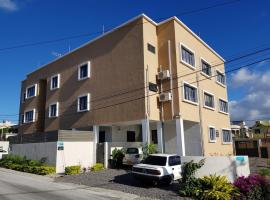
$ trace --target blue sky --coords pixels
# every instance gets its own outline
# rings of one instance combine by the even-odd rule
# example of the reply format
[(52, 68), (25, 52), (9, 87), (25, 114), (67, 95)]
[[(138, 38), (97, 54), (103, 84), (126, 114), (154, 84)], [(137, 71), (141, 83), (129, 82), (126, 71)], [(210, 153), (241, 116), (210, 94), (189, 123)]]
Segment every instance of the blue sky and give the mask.
[[(102, 31), (102, 25), (106, 31), (143, 12), (156, 21), (160, 19), (176, 15), (213, 48), (226, 59), (230, 59), (235, 54), (251, 52), (255, 47), (258, 49), (270, 46), (270, 28), (269, 24), (270, 18), (270, 1), (264, 0), (253, 1), (249, 0), (244, 0), (228, 5), (188, 15), (181, 16), (177, 15), (184, 12), (209, 6), (219, 3), (226, 2), (226, 0), (215, 1), (181, 0), (170, 1), (152, 0), (121, 0), (117, 1), (107, 0), (97, 0), (93, 1), (81, 0), (0, 0), (0, 62), (1, 72), (0, 83), (1, 87), (0, 106), (0, 119), (17, 120), (17, 116), (3, 116), (18, 113), (19, 106), (20, 82), (25, 78), (26, 74), (55, 58), (52, 52), (66, 53), (69, 48), (73, 49), (100, 34), (94, 34), (80, 38), (43, 45), (1, 51), (2, 48), (23, 44), (49, 40), (87, 33), (96, 33)], [(270, 71), (270, 63), (266, 62), (259, 64), (251, 69), (243, 69), (228, 76), (228, 82), (229, 98), (234, 119), (256, 119), (266, 115), (270, 108), (270, 101), (265, 103), (258, 94), (264, 95), (265, 99), (270, 99), (270, 87), (267, 83), (267, 75)], [(270, 51), (235, 63), (227, 65), (228, 69), (265, 57), (270, 56)]]

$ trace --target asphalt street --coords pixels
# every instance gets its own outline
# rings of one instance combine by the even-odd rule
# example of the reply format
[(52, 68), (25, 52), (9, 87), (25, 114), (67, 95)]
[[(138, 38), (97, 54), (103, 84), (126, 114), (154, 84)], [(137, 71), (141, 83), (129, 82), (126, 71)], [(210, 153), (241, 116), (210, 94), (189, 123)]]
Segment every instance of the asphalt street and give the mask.
[(52, 178), (45, 177), (24, 173), (14, 171), (0, 168), (0, 200), (92, 200), (106, 200), (110, 199), (117, 200), (124, 200), (126, 199), (131, 200), (140, 199), (138, 196), (121, 192), (104, 189), (100, 188), (96, 188), (73, 184), (65, 183), (55, 183)]

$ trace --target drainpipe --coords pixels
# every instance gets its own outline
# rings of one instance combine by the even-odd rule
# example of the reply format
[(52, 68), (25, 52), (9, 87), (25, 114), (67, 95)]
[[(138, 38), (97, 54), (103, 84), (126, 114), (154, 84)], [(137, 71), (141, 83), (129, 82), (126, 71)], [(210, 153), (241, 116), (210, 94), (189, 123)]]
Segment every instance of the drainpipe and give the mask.
[(172, 73), (173, 75), (172, 70), (172, 66), (171, 51), (171, 42), (172, 41), (168, 40), (168, 55), (169, 63), (170, 79), (170, 89), (172, 97), (171, 106), (172, 121), (174, 118), (174, 102), (173, 87), (173, 82)]
[[(161, 112), (161, 116), (160, 114), (161, 118), (161, 123), (162, 139), (162, 152), (160, 153), (164, 153), (165, 151), (165, 144), (164, 140), (165, 142), (164, 135), (164, 109), (163, 105), (164, 106), (163, 102), (159, 102), (161, 103), (161, 110), (160, 108)], [(162, 80), (160, 80), (160, 93), (164, 92), (163, 91), (163, 87)], [(160, 65), (160, 72), (162, 72), (162, 65)]]
[(201, 142), (202, 156), (206, 155), (205, 154), (204, 149), (204, 140), (203, 133), (202, 118), (202, 104), (201, 106), (202, 101), (200, 99), (200, 92), (199, 87), (200, 89), (199, 80), (199, 76), (197, 71), (196, 75), (196, 79), (197, 87), (198, 88), (197, 93), (199, 105), (199, 114), (200, 130)]

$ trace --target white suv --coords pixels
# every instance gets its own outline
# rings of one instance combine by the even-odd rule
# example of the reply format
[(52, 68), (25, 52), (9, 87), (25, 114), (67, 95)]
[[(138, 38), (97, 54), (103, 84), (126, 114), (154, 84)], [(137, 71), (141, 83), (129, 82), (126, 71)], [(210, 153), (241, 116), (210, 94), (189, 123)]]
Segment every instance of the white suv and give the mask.
[(179, 156), (175, 154), (150, 154), (143, 162), (143, 164), (138, 164), (133, 166), (132, 171), (133, 175), (138, 179), (142, 181), (150, 181), (154, 183), (163, 182), (168, 183), (166, 184), (171, 184), (172, 182), (181, 178), (181, 161), (180, 156)]

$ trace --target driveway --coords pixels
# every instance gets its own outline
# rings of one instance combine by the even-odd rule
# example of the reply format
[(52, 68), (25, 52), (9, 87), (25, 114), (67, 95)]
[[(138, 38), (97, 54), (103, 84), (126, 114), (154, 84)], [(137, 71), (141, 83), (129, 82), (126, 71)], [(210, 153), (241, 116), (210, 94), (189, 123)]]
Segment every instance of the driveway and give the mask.
[(122, 170), (108, 169), (98, 172), (91, 172), (83, 174), (75, 175), (60, 177), (55, 180), (58, 182), (64, 182), (80, 184), (85, 185), (92, 187), (97, 187), (107, 189), (120, 191), (137, 195), (141, 197), (148, 198), (169, 200), (180, 199), (189, 199), (187, 198), (183, 198), (179, 197), (179, 184), (176, 182), (169, 186), (161, 185), (157, 187), (150, 186), (137, 181), (132, 175), (129, 170)]
[(92, 188), (85, 186), (72, 184), (62, 183), (55, 183), (52, 178), (45, 177), (24, 173), (14, 171), (0, 168), (0, 199), (3, 200), (75, 200), (87, 200), (91, 199), (100, 200), (106, 200), (110, 199), (117, 200), (134, 200), (141, 199), (136, 195), (128, 194), (123, 192), (113, 191), (106, 189), (96, 188)]

